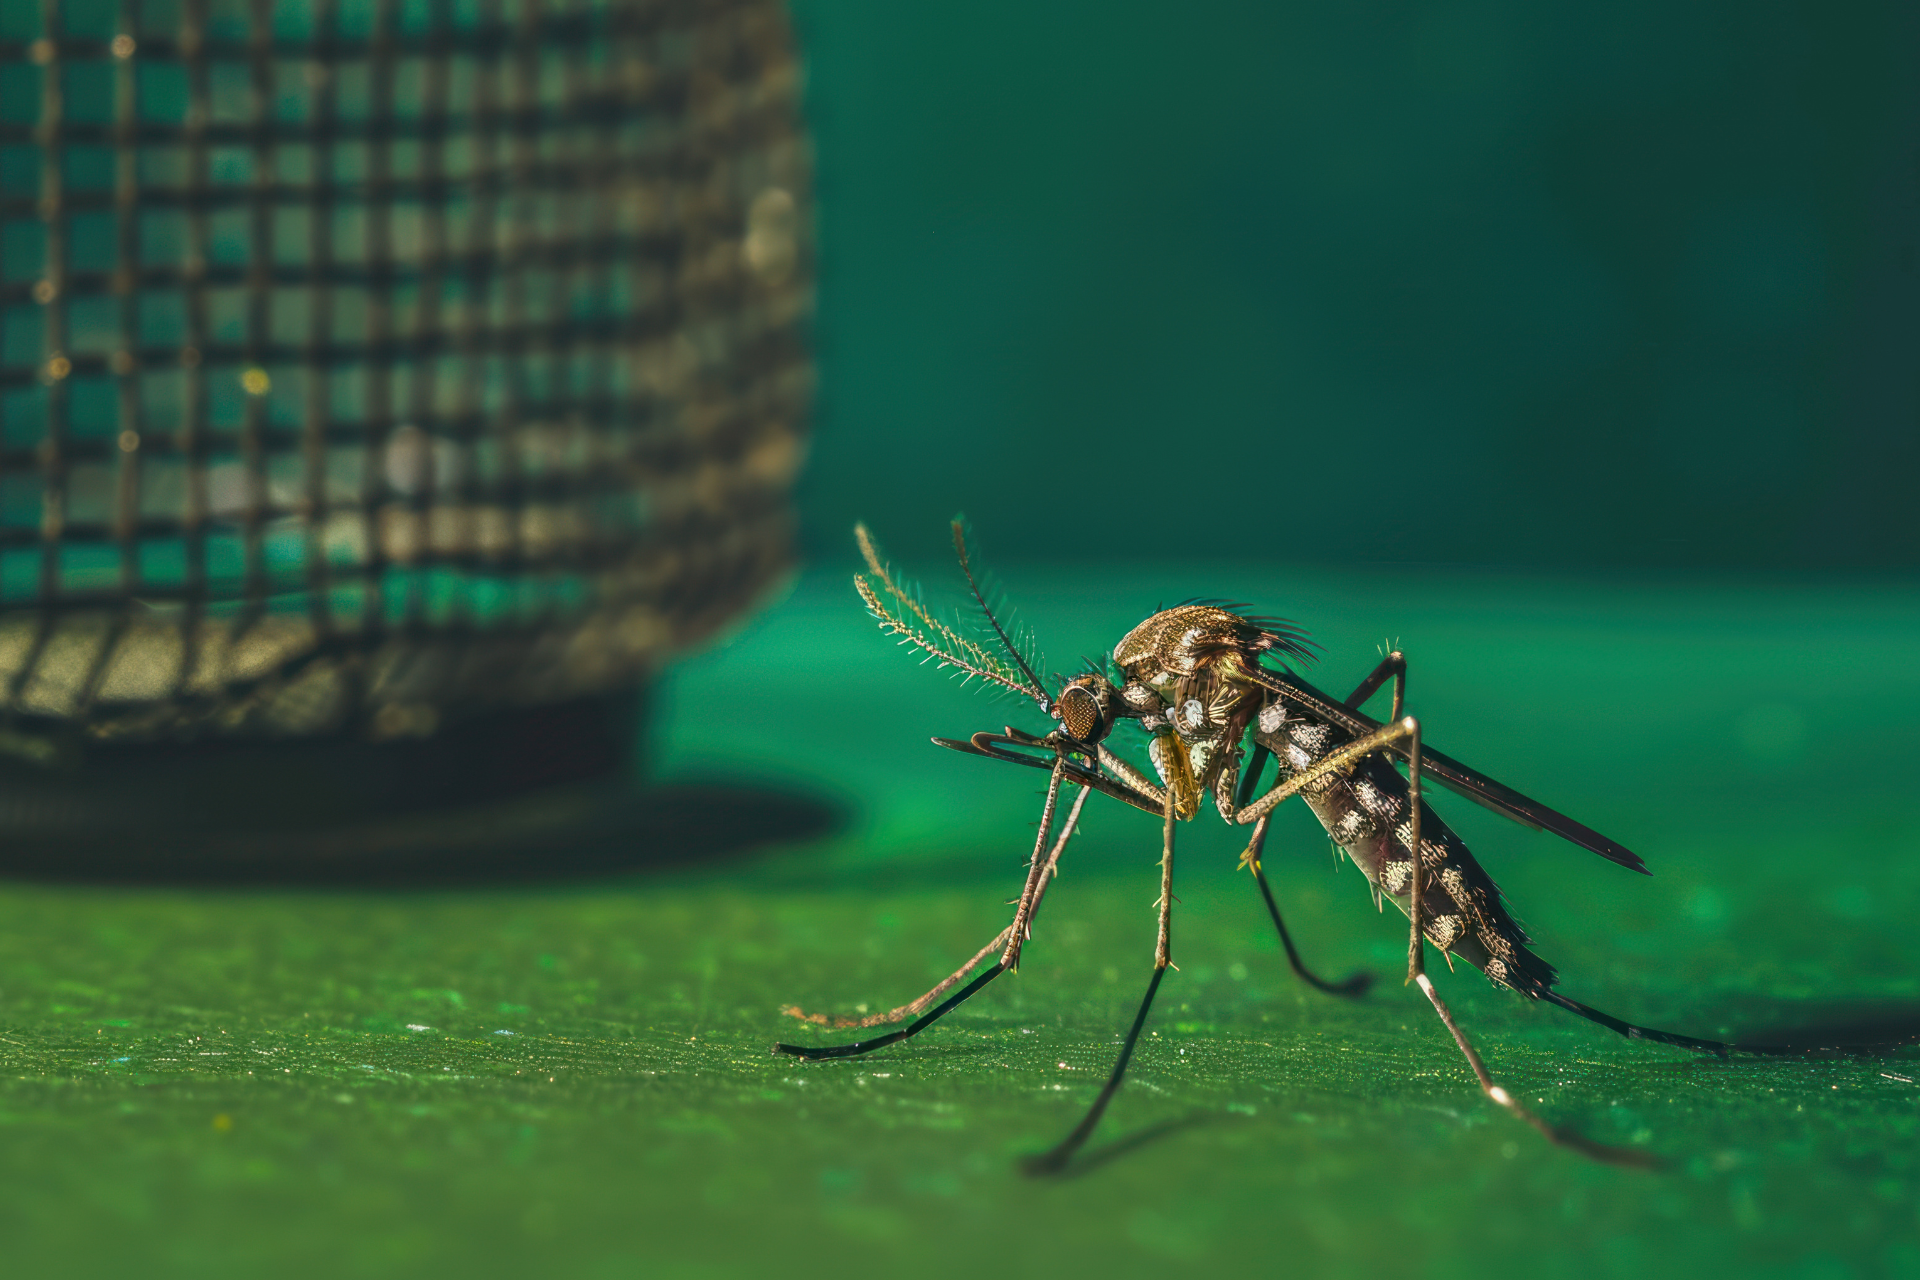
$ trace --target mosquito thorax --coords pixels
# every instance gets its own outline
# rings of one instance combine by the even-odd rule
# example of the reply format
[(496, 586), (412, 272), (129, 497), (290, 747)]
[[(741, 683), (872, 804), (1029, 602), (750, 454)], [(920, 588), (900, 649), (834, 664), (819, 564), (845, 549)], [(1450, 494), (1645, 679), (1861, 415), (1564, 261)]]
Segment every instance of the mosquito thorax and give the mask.
[(1167, 699), (1154, 689), (1137, 681), (1130, 681), (1116, 690), (1119, 707), (1118, 714), (1139, 720), (1150, 729), (1154, 729), (1164, 718), (1167, 707)]

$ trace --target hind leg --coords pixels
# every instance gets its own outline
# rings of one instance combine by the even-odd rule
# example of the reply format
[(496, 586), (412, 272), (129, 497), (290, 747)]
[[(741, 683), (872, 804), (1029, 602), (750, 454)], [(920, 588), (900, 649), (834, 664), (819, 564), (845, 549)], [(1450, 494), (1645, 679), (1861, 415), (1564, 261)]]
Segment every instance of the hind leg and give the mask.
[(1410, 856), (1408, 983), (1419, 986), (1466, 1058), (1485, 1096), (1556, 1143), (1603, 1162), (1647, 1167), (1658, 1162), (1643, 1152), (1596, 1143), (1581, 1135), (1549, 1124), (1522, 1105), (1507, 1089), (1496, 1083), (1425, 971), (1423, 902), (1425, 883), (1420, 826), (1421, 794), (1421, 725), (1410, 715), (1341, 747), (1295, 773), (1235, 815), (1238, 822), (1261, 822), (1277, 804), (1324, 776), (1344, 768), (1386, 746), (1404, 743), (1408, 762), (1409, 821), (1404, 843)]
[[(1270, 814), (1257, 821), (1247, 849), (1241, 854), (1241, 864), (1249, 869), (1254, 877), (1287, 956), (1289, 964), (1298, 977), (1314, 988), (1331, 995), (1347, 998), (1358, 998), (1372, 986), (1373, 977), (1370, 973), (1359, 972), (1338, 983), (1332, 983), (1318, 977), (1306, 967), (1289, 933), (1263, 869), (1262, 856)], [(1260, 762), (1256, 755), (1256, 767)]]

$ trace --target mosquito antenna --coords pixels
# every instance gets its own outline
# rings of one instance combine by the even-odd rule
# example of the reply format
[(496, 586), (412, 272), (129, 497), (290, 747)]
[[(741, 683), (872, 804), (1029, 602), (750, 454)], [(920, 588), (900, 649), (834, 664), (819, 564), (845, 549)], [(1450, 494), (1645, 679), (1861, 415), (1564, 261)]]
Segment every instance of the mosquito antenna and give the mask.
[(898, 584), (889, 568), (881, 558), (868, 528), (862, 523), (857, 523), (855, 529), (856, 540), (871, 573), (885, 586), (889, 593), (928, 628), (937, 633), (945, 633), (948, 629), (931, 616), (920, 601), (912, 583)]
[(1023, 660), (1015, 668), (992, 652), (934, 617), (925, 607), (912, 583), (896, 576), (882, 559), (865, 524), (855, 526), (856, 539), (870, 572), (897, 607), (891, 607), (865, 575), (855, 574), (855, 588), (884, 631), (900, 637), (900, 642), (922, 650), (930, 658), (965, 673), (968, 679), (976, 677), (1035, 700), (1044, 710), (1053, 703)]
[(959, 562), (974, 597), (1002, 645), (1027, 678), (1031, 686), (1044, 699), (1044, 685), (1030, 667), (1026, 659), (995, 615), (972, 570), (965, 535), (965, 521), (956, 517), (951, 523), (953, 539)]

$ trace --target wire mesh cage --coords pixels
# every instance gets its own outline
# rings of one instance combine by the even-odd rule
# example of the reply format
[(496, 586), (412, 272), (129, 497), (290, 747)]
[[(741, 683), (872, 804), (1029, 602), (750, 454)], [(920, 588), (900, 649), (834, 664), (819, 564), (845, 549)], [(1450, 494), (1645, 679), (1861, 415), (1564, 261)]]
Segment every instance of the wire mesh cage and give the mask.
[(95, 740), (205, 735), (425, 735), (475, 712), (631, 687), (669, 653), (735, 615), (784, 568), (809, 368), (800, 333), (808, 292), (805, 146), (797, 123), (797, 76), (782, 10), (760, 0), (46, 0), (0, 7), (0, 297), (0, 694), (16, 751), (63, 725)]
[(117, 744), (309, 738), (422, 739), (502, 708), (541, 708), (632, 689), (674, 651), (737, 616), (789, 562), (791, 480), (801, 457), (810, 368), (802, 336), (809, 291), (807, 155), (797, 113), (798, 75), (782, 7), (758, 0), (32, 0), (0, 10), (0, 751), (40, 761)]

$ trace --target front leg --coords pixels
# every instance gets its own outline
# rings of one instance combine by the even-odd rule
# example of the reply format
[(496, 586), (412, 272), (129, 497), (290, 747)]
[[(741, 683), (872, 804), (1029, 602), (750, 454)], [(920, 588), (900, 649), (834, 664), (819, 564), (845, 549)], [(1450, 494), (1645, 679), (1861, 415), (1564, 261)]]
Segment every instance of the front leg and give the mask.
[[(1066, 845), (1075, 830), (1089, 790), (1083, 786), (1056, 841), (1049, 847), (1059, 787), (1067, 772), (1064, 752), (1053, 772), (1025, 887), (1018, 901), (1014, 922), (946, 979), (914, 1001), (886, 1013), (856, 1020), (833, 1020), (820, 1015), (808, 1015), (791, 1006), (786, 1012), (803, 1020), (839, 1026), (866, 1027), (916, 1017), (909, 1027), (866, 1040), (831, 1046), (805, 1046), (777, 1043), (773, 1051), (811, 1060), (856, 1056), (917, 1035), (1017, 963), (1021, 946), (1030, 939), (1032, 923)], [(959, 992), (929, 1012), (922, 1012), (997, 948), (1002, 949), (1002, 957)]]
[(1091, 1135), (1120, 1086), (1166, 970), (1172, 966), (1170, 950), (1170, 920), (1173, 901), (1172, 886), (1174, 839), (1177, 817), (1177, 799), (1171, 787), (1164, 794), (1162, 873), (1154, 967), (1148, 988), (1125, 1037), (1115, 1065), (1098, 1095), (1081, 1121), (1055, 1148), (1025, 1160), (1024, 1170), (1035, 1175), (1060, 1174)]

